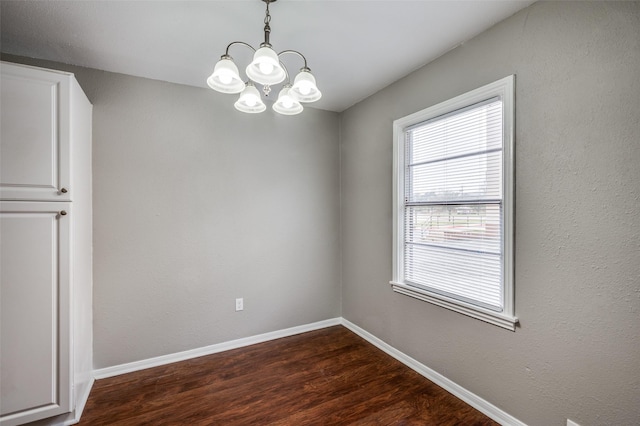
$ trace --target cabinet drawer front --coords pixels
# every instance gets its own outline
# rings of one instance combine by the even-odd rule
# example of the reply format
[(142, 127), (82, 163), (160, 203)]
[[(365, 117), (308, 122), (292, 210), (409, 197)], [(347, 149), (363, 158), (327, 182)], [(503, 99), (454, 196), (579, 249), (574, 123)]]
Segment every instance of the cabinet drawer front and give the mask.
[(69, 388), (70, 372), (70, 266), (69, 248), (71, 207), (70, 203), (17, 203), (5, 202), (0, 204), (0, 289), (2, 296), (0, 303), (0, 392), (2, 396), (0, 403), (0, 421), (3, 425), (33, 420), (67, 412), (70, 408)]
[(2, 63), (2, 71), (0, 100), (1, 128), (0, 163), (0, 198), (7, 200), (70, 201), (69, 180), (69, 151), (70, 147), (69, 120), (69, 76), (62, 74), (14, 66)]

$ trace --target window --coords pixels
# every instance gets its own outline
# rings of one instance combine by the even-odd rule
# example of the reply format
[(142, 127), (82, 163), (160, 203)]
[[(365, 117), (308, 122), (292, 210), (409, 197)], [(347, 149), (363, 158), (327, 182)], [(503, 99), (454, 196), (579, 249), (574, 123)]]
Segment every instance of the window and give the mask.
[(513, 223), (514, 201), (513, 192), (514, 75), (395, 121), (394, 126), (394, 204), (393, 289), (397, 292), (429, 302), (515, 331), (513, 268)]

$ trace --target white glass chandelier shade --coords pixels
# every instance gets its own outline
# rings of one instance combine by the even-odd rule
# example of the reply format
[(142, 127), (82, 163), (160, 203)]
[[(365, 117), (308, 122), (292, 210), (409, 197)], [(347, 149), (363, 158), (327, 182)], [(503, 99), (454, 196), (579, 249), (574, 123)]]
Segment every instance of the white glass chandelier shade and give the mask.
[(281, 83), (286, 77), (286, 73), (281, 65), (277, 54), (274, 50), (267, 46), (262, 46), (255, 53), (252, 62), (247, 66), (246, 71), (247, 76), (252, 80), (263, 85), (271, 85)]
[(322, 95), (320, 91), (317, 87), (315, 77), (310, 73), (308, 69), (302, 69), (300, 73), (295, 78), (292, 90), (295, 95), (300, 102), (314, 102), (320, 99)]
[(239, 76), (239, 72), (237, 67), (230, 56), (223, 56), (216, 64), (213, 73), (207, 80), (208, 86), (217, 91), (222, 93), (233, 94), (242, 92), (245, 88), (245, 84)]
[(304, 108), (296, 98), (294, 94), (291, 91), (291, 85), (286, 85), (281, 90), (278, 97), (277, 101), (272, 105), (273, 110), (280, 114), (287, 115), (294, 115), (298, 114), (302, 112)]
[(258, 113), (262, 112), (266, 110), (266, 106), (263, 102), (261, 98), (260, 94), (256, 87), (251, 83), (247, 83), (245, 88), (242, 92), (239, 98), (234, 105), (236, 109), (242, 112), (249, 113)]

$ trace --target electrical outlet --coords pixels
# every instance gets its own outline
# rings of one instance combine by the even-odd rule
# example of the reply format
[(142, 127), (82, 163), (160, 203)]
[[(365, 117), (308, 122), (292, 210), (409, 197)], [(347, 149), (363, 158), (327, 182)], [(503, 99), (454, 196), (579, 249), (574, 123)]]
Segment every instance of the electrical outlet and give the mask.
[(569, 419), (567, 419), (567, 423), (566, 426), (581, 426), (579, 425), (573, 421)]
[(235, 310), (238, 311), (242, 311), (243, 309), (243, 298), (236, 298), (235, 301)]

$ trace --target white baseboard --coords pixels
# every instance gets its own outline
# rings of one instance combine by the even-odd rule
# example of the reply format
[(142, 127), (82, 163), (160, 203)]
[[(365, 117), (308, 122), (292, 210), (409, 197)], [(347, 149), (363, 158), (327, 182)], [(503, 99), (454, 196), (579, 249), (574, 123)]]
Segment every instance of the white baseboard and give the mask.
[[(391, 346), (360, 327), (343, 318), (339, 317), (309, 324), (267, 333), (186, 351), (115, 366), (94, 370), (94, 379), (101, 379), (185, 360), (247, 346), (341, 324), (383, 351), (478, 410), (503, 426), (527, 426), (527, 425), (485, 400), (428, 367)], [(84, 403), (76, 413), (78, 421), (84, 407)]]
[(248, 337), (199, 348), (138, 361), (95, 370), (94, 375), (95, 379), (101, 379), (132, 372), (198, 357), (212, 354), (273, 340), (341, 324), (341, 317), (308, 324)]
[(444, 389), (500, 424), (504, 426), (525, 426), (527, 425), (485, 400), (409, 356), (391, 346), (368, 332), (347, 320), (343, 318), (341, 324), (383, 351)]
[(89, 383), (84, 389), (82, 395), (79, 395), (79, 398), (76, 403), (76, 407), (74, 411), (74, 418), (66, 421), (62, 425), (67, 426), (74, 425), (80, 422), (81, 417), (87, 402), (92, 388), (95, 381), (95, 378), (92, 377), (89, 382)]

